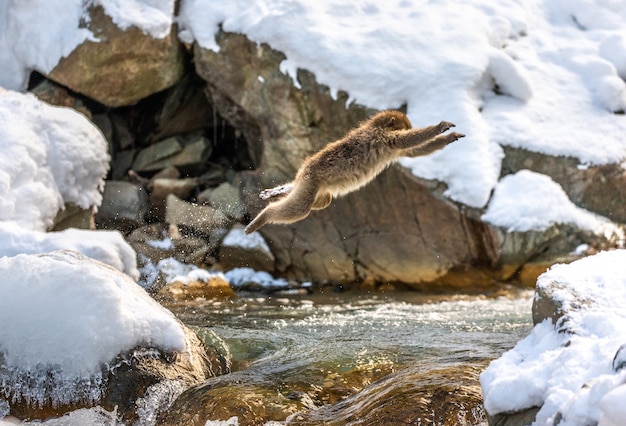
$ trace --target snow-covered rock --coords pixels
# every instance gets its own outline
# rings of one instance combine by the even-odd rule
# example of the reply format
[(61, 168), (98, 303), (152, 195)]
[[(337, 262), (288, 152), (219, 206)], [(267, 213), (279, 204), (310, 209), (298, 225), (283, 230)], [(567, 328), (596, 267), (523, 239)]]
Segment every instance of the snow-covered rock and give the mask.
[(591, 424), (608, 425), (620, 424), (625, 417), (624, 403), (617, 402), (626, 389), (626, 372), (623, 361), (623, 347), (626, 342), (626, 268), (626, 249), (600, 253), (566, 265), (556, 265), (539, 277), (533, 308), (535, 326), (530, 335), (490, 365), (481, 378), (486, 411), (493, 417), (505, 418), (512, 413), (528, 410), (536, 412), (536, 425), (582, 426)]
[(0, 273), (4, 278), (0, 284), (0, 323), (4, 324), (0, 331), (0, 401), (8, 402), (11, 412), (21, 417), (34, 417), (61, 413), (70, 406), (88, 406), (101, 404), (110, 410), (117, 404), (125, 411), (133, 409), (135, 399), (142, 396), (148, 386), (161, 380), (181, 378), (189, 385), (221, 372), (223, 367), (215, 353), (210, 360), (203, 345), (171, 313), (156, 302), (128, 276), (113, 268), (85, 257), (75, 252), (61, 251), (38, 255), (22, 255), (0, 258)]

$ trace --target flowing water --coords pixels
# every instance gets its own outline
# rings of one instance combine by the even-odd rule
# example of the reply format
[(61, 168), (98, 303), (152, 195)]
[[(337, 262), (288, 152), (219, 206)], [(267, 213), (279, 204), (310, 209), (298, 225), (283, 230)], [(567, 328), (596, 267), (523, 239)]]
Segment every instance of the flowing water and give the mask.
[(531, 328), (532, 291), (517, 293), (515, 297), (453, 296), (427, 296), (411, 293), (393, 293), (389, 295), (341, 294), (279, 297), (242, 297), (233, 301), (177, 306), (169, 306), (186, 324), (200, 330), (211, 330), (226, 342), (236, 364), (271, 359), (282, 364), (285, 369), (298, 368), (305, 364), (322, 364), (350, 370), (363, 363), (384, 360), (400, 365), (415, 362), (443, 365), (498, 357), (526, 335)]
[(190, 304), (169, 306), (183, 321), (210, 340), (216, 335), (224, 341), (233, 359), (233, 369), (237, 382), (261, 383), (268, 387), (297, 383), (321, 386), (330, 377), (370, 368), (379, 372), (372, 380), (405, 367), (418, 365), (424, 371), (469, 364), (483, 365), (499, 356), (527, 335), (531, 328), (532, 291), (524, 291), (502, 297), (468, 296), (428, 296), (407, 292), (381, 294), (339, 293), (308, 295), (270, 296), (245, 295), (233, 301), (211, 302), (194, 302)]

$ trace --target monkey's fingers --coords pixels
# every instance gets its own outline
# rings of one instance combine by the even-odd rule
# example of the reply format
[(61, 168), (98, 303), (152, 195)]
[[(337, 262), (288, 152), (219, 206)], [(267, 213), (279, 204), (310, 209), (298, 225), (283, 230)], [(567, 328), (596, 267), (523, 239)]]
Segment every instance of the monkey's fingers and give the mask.
[(448, 137), (448, 143), (450, 143), (454, 142), (459, 139), (465, 137), (465, 135), (457, 132), (452, 132), (447, 135)]
[(455, 127), (455, 124), (450, 122), (445, 121), (441, 121), (438, 125), (438, 129), (440, 133), (443, 133), (450, 129), (450, 128)]

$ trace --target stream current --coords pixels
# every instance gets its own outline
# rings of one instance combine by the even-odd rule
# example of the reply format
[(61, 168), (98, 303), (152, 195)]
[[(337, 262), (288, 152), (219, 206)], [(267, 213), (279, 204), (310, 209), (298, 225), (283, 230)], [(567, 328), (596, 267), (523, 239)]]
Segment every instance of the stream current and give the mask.
[(464, 365), (486, 365), (525, 337), (532, 327), (531, 310), (533, 292), (529, 290), (498, 297), (456, 295), (436, 296), (407, 292), (365, 294), (349, 292), (306, 295), (262, 296), (253, 294), (241, 295), (237, 300), (217, 302), (194, 302), (182, 305), (168, 306), (177, 316), (209, 341), (217, 336), (225, 343), (233, 361), (232, 369), (237, 381), (261, 384), (267, 388), (280, 388), (295, 382), (319, 386), (330, 377), (369, 369), (380, 373), (371, 375), (372, 381), (405, 367), (418, 365), (424, 371)]

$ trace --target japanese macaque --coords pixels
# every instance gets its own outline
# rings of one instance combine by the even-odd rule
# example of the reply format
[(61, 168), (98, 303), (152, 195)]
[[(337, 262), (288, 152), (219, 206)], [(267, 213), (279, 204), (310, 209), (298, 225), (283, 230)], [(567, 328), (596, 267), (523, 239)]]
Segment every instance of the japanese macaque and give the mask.
[(306, 158), (292, 182), (261, 192), (260, 198), (272, 200), (246, 227), (245, 232), (250, 233), (258, 230), (267, 223), (286, 224), (295, 222), (306, 218), (312, 210), (319, 210), (328, 207), (333, 198), (352, 192), (367, 184), (397, 159), (404, 156), (413, 157), (428, 155), (465, 136), (457, 132), (444, 133), (456, 125), (443, 121), (436, 125), (414, 129), (406, 115), (398, 111), (389, 110), (380, 112), (363, 122), (340, 140), (330, 143), (316, 153)]

